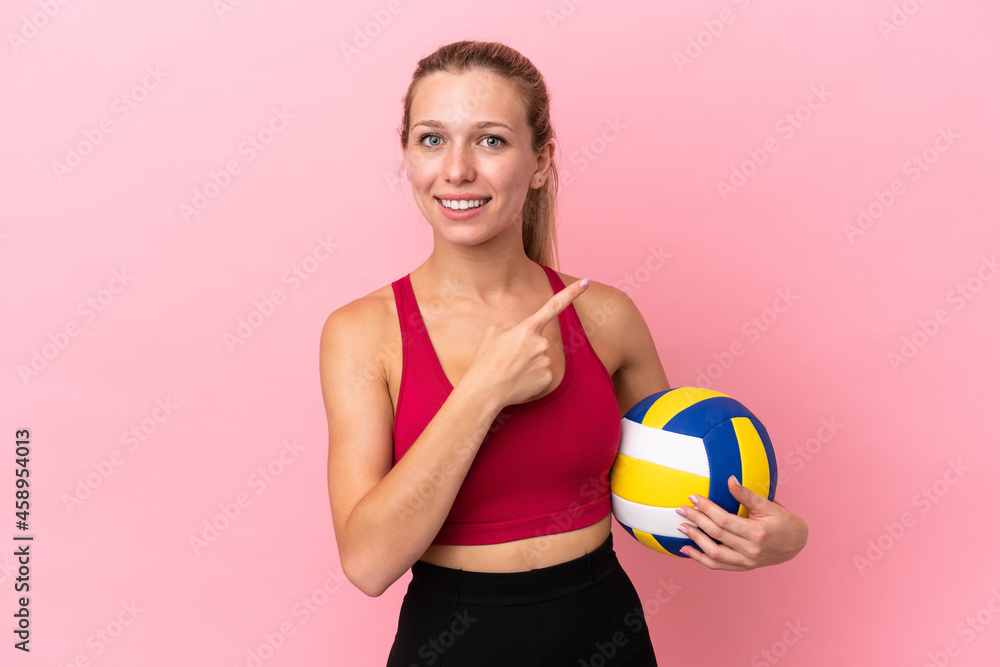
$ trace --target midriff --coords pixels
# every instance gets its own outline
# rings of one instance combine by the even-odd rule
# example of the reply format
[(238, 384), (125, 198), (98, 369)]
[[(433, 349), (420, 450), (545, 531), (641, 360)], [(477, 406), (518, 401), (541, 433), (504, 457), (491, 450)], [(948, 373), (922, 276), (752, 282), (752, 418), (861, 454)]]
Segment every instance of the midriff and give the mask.
[(596, 549), (606, 540), (611, 528), (611, 514), (596, 523), (576, 530), (490, 545), (431, 545), (419, 559), (426, 562), (448, 568), (482, 572), (518, 572), (547, 567), (577, 558)]

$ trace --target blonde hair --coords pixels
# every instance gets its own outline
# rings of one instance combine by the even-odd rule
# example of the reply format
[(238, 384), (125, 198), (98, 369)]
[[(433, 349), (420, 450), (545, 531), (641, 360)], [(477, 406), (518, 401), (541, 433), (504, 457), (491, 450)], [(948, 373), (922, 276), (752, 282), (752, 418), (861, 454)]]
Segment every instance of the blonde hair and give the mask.
[[(403, 101), (404, 108), (402, 122), (399, 132), (402, 147), (406, 149), (409, 139), (410, 111), (417, 83), (430, 74), (441, 71), (457, 74), (473, 69), (482, 69), (506, 78), (515, 86), (525, 110), (527, 123), (531, 131), (532, 150), (539, 152), (555, 136), (550, 120), (549, 94), (542, 75), (528, 59), (515, 49), (498, 42), (460, 41), (446, 45), (419, 61)], [(558, 175), (556, 166), (553, 160), (549, 166), (550, 174), (541, 188), (529, 188), (522, 210), (522, 241), (525, 253), (531, 260), (558, 270), (558, 255), (555, 222)]]

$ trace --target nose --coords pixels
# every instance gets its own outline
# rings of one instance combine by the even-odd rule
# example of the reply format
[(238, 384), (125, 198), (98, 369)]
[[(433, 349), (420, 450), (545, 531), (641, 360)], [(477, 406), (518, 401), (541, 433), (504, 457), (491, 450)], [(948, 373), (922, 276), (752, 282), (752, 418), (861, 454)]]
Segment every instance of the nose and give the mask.
[(446, 161), (445, 168), (445, 177), (448, 182), (459, 183), (466, 181), (470, 181), (475, 178), (474, 155), (471, 148), (459, 142), (455, 142), (452, 146), (449, 151)]

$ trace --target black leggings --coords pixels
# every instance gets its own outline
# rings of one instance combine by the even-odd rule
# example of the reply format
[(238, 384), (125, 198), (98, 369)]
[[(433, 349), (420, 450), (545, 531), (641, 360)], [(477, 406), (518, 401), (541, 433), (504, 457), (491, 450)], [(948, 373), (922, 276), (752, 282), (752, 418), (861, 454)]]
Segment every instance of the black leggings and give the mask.
[(579, 558), (550, 567), (515, 573), (483, 573), (452, 569), (417, 561), (412, 568), (413, 576), (402, 603), (396, 636), (386, 667), (573, 667), (656, 666), (656, 661), (638, 594), (616, 557), (610, 535), (599, 548)]

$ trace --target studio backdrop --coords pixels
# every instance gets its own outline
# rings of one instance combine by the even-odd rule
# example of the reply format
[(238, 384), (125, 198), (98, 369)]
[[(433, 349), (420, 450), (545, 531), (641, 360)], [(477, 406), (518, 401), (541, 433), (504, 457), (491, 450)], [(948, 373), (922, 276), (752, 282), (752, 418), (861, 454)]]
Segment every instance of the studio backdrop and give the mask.
[[(8, 0), (0, 10), (0, 318), (0, 600), (3, 665), (364, 666), (385, 663), (408, 573), (379, 598), (368, 598), (346, 581), (338, 557), (327, 492), (327, 427), (317, 370), (319, 333), (330, 312), (401, 277), (428, 258), (433, 239), (401, 171), (398, 131), (406, 88), (418, 59), (458, 39), (501, 41), (524, 53), (542, 71), (551, 92), (559, 174), (559, 271), (619, 287), (644, 314), (672, 386), (706, 386), (738, 398), (768, 426), (781, 473), (775, 497), (811, 526), (807, 548), (787, 564), (741, 573), (717, 571), (648, 550), (614, 525), (615, 548), (638, 590), (661, 664), (833, 667), (843, 665), (993, 665), (1000, 650), (1000, 543), (995, 515), (1000, 242), (996, 179), (1000, 7), (994, 2), (723, 0), (692, 2), (373, 0), (362, 2), (199, 0), (168, 2)], [(598, 646), (588, 665), (605, 664)]]

